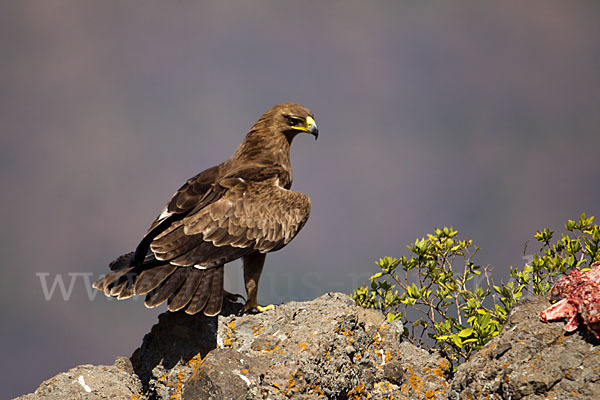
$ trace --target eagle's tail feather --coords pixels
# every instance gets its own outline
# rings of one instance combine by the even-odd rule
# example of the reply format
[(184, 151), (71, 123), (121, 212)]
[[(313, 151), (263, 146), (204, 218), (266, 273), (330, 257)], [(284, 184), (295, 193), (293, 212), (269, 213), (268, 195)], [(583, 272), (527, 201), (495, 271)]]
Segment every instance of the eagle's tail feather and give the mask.
[(116, 294), (116, 297), (120, 300), (129, 298), (135, 295), (135, 290), (134, 285), (135, 281), (134, 276), (135, 278), (135, 273), (127, 276), (126, 283), (121, 289), (119, 293)]
[(122, 255), (113, 261), (109, 264), (109, 267), (111, 271), (116, 271), (124, 269), (131, 266), (131, 261), (134, 254), (135, 253), (132, 252)]
[(168, 299), (182, 286), (189, 274), (190, 269), (185, 267), (180, 267), (166, 279), (154, 290), (148, 293), (144, 303), (146, 307), (151, 308), (158, 306)]
[(144, 295), (155, 289), (173, 273), (177, 268), (177, 266), (168, 263), (152, 268), (143, 270), (135, 281), (135, 295)]
[(127, 279), (120, 279), (115, 282), (115, 283), (110, 285), (110, 287), (104, 289), (108, 291), (110, 296), (112, 297), (116, 297), (120, 295), (121, 291), (125, 290), (128, 284)]
[(133, 288), (135, 281), (135, 279), (138, 273), (133, 267), (132, 267), (110, 272), (92, 284), (93, 288), (103, 291), (106, 296), (111, 297), (117, 297), (121, 299), (129, 298), (135, 294)]
[(106, 296), (124, 299), (137, 295), (146, 295), (144, 303), (148, 308), (153, 308), (168, 300), (168, 311), (177, 311), (185, 308), (185, 313), (194, 314), (203, 311), (206, 316), (215, 316), (221, 311), (223, 299), (223, 289), (224, 269), (223, 265), (207, 269), (199, 269), (191, 267), (180, 267), (148, 257), (142, 266), (128, 266), (133, 253), (128, 253), (118, 258), (110, 264), (112, 271), (102, 277), (92, 284), (94, 288), (104, 291)]
[(203, 310), (205, 307), (210, 295), (210, 292), (212, 277), (214, 273), (214, 269), (210, 269), (208, 270), (194, 270), (193, 272), (197, 274), (201, 275), (201, 281), (195, 292), (191, 297), (190, 301), (185, 311), (189, 314), (194, 314)]
[(197, 272), (195, 269), (188, 269), (189, 273), (187, 278), (180, 288), (175, 292), (173, 296), (169, 298), (168, 305), (168, 310), (173, 312), (178, 311), (185, 307), (189, 302), (199, 285), (203, 274)]
[(93, 283), (93, 287), (104, 292), (106, 296), (110, 296), (110, 292), (115, 283), (125, 276), (130, 272), (132, 268), (126, 268), (120, 270), (111, 272), (102, 277)]
[(208, 316), (214, 316), (218, 314), (221, 310), (223, 301), (224, 275), (224, 266), (220, 266), (213, 269), (212, 280), (210, 287), (210, 296), (206, 305), (204, 309), (204, 314)]

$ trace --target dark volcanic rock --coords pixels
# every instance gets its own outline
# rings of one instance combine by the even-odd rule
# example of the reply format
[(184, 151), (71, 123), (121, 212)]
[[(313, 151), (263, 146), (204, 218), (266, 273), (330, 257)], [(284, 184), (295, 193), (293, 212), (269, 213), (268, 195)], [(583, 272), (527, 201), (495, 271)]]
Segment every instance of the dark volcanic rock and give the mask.
[(248, 387), (252, 384), (256, 385), (262, 382), (263, 373), (268, 366), (264, 361), (238, 352), (230, 349), (215, 349), (202, 362), (202, 366), (192, 375), (186, 383), (183, 392), (183, 399), (244, 399), (248, 393)]
[[(193, 369), (209, 352), (217, 347), (217, 325), (224, 316), (214, 317), (207, 317), (202, 314), (190, 315), (182, 311), (177, 312), (166, 312), (158, 316), (159, 321), (144, 338), (141, 346), (132, 354), (131, 361), (135, 372), (141, 380), (144, 392), (151, 398), (166, 399), (180, 395), (185, 381), (191, 376)], [(223, 315), (229, 315), (240, 310), (242, 304), (225, 301), (222, 310)]]
[(540, 322), (540, 312), (548, 307), (548, 301), (540, 296), (520, 301), (513, 310), (501, 334), (490, 342), (467, 362), (459, 367), (453, 381), (452, 387), (457, 394), (456, 398), (467, 399), (600, 399), (600, 346), (593, 343), (579, 333), (565, 334), (562, 322), (548, 324)]
[(181, 387), (181, 380), (188, 377), (191, 372), (185, 371), (181, 374), (180, 367), (205, 356), (210, 351), (216, 347), (216, 340), (217, 318), (206, 317), (202, 314), (189, 315), (182, 311), (173, 313), (167, 312), (159, 315), (159, 322), (151, 328), (151, 332), (145, 335), (142, 345), (132, 354), (131, 361), (135, 372), (141, 380), (144, 391), (158, 397), (167, 398), (173, 392), (173, 388)]

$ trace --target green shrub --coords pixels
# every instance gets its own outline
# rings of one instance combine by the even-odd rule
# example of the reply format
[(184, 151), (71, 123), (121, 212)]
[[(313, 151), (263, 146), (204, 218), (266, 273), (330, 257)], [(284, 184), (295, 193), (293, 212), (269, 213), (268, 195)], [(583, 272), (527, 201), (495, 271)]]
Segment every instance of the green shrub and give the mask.
[(562, 234), (560, 239), (553, 243), (552, 240), (555, 233), (547, 228), (542, 231), (538, 231), (534, 236), (542, 245), (538, 252), (533, 255), (533, 259), (521, 269), (511, 267), (510, 275), (518, 284), (523, 286), (529, 292), (540, 295), (546, 295), (556, 280), (557, 276), (562, 275), (575, 268), (585, 267), (600, 259), (600, 226), (594, 224), (594, 216), (587, 218), (584, 212), (577, 221), (568, 220), (564, 227), (569, 234)]
[[(394, 258), (386, 256), (375, 263), (381, 270), (370, 277), (370, 285), (357, 288), (351, 296), (359, 306), (378, 309), (384, 312), (390, 321), (399, 319), (404, 323), (406, 339), (417, 345), (430, 344), (450, 361), (454, 369), (462, 362), (500, 333), (512, 306), (523, 294), (523, 290), (544, 296), (550, 290), (557, 277), (574, 268), (590, 264), (600, 258), (600, 227), (593, 224), (594, 217), (587, 218), (583, 213), (578, 222), (569, 220), (564, 226), (571, 236), (563, 234), (557, 242), (552, 243), (554, 232), (546, 229), (533, 235), (542, 244), (539, 252), (534, 255), (532, 261), (520, 269), (511, 267), (511, 281), (505, 284), (495, 285), (490, 276), (488, 268), (475, 264), (472, 260), (478, 249), (471, 240), (457, 240), (458, 232), (452, 228), (435, 229), (434, 234), (418, 240), (408, 248), (410, 253), (409, 257)], [(478, 277), (481, 286), (471, 284), (474, 277)], [(411, 321), (407, 317), (407, 312), (411, 312)]]

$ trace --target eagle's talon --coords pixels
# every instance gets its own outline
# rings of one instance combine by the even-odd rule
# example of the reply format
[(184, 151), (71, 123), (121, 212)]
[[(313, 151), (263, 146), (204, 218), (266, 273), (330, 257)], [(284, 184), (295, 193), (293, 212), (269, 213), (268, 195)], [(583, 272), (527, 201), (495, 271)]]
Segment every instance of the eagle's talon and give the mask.
[(265, 312), (270, 310), (274, 310), (275, 308), (276, 307), (272, 304), (268, 304), (270, 305), (264, 306), (257, 305), (256, 308), (260, 313)]
[(239, 311), (238, 315), (251, 314), (259, 314), (270, 310), (274, 310), (275, 306), (272, 304), (266, 305), (268, 306), (263, 306), (256, 304), (245, 303), (247, 304)]

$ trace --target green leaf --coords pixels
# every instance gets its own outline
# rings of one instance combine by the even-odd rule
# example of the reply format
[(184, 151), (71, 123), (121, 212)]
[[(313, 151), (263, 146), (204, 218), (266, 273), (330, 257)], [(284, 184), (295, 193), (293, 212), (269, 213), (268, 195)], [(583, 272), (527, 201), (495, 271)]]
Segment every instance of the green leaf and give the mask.
[(379, 278), (384, 274), (381, 272), (379, 272), (375, 274), (370, 277), (370, 280), (374, 280)]
[(472, 335), (473, 333), (473, 329), (471, 328), (466, 328), (462, 330), (457, 334), (462, 338), (465, 338)]
[(490, 313), (487, 313), (483, 315), (479, 321), (479, 324), (482, 329), (484, 329), (487, 327), (491, 320), (491, 316), (492, 317)]
[(453, 343), (459, 348), (463, 347), (462, 346), (462, 339), (457, 335), (453, 335), (450, 337)]

